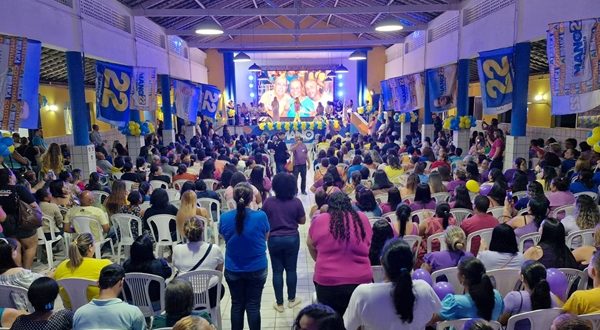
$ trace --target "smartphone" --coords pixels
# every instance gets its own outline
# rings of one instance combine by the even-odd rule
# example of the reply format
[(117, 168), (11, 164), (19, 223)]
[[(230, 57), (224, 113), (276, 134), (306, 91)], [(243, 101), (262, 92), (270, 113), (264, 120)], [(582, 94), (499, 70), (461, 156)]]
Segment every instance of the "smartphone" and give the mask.
[(507, 200), (512, 201), (513, 201), (513, 194), (511, 190), (507, 190), (506, 196)]

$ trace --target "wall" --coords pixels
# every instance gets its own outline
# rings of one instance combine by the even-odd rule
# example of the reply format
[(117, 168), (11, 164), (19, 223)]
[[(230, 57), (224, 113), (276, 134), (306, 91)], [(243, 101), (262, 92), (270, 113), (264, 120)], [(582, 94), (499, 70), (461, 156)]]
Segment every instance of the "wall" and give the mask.
[(206, 62), (205, 60), (207, 71), (208, 83), (217, 87), (222, 91), (225, 89), (224, 72), (224, 67), (223, 54), (215, 49), (208, 49), (206, 52)]
[(381, 86), (380, 82), (385, 79), (385, 66), (381, 64), (386, 62), (386, 55), (384, 47), (375, 47), (371, 50), (367, 52), (367, 87), (370, 91), (373, 90), (377, 94), (381, 93)]

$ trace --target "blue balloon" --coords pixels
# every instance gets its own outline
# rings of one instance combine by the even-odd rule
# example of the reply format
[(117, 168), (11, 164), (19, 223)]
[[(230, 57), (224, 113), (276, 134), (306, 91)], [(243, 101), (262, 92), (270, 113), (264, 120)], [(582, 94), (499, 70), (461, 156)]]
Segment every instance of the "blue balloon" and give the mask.
[(8, 150), (8, 146), (7, 146), (4, 144), (0, 144), (0, 156), (4, 157), (8, 157), (10, 155), (10, 151)]
[(10, 137), (3, 137), (0, 141), (1, 144), (8, 146), (13, 145), (13, 139)]

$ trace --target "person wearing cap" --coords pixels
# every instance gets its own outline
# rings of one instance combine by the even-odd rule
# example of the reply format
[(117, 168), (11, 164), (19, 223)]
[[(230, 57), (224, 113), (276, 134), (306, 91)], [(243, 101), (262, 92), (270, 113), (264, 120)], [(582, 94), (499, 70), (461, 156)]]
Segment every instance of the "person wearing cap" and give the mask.
[(122, 266), (114, 263), (103, 268), (99, 276), (98, 285), (100, 289), (100, 293), (98, 298), (77, 309), (73, 318), (73, 329), (130, 329), (135, 330), (142, 329), (146, 329), (145, 317), (137, 306), (130, 305), (117, 297), (121, 294), (124, 283), (125, 271)]

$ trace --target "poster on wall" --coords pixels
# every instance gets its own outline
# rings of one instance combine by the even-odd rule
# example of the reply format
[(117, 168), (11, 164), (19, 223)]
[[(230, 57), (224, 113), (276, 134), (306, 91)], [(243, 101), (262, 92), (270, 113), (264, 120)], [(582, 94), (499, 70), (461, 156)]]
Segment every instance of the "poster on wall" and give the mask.
[(132, 97), (131, 96), (132, 103), (131, 108), (140, 111), (144, 111), (155, 112), (157, 107), (157, 79), (156, 68), (146, 67), (133, 67), (133, 74)]
[(483, 110), (485, 115), (495, 115), (500, 114), (512, 109), (514, 69), (513, 60), (514, 51), (513, 47), (509, 47), (490, 51), (481, 52), (478, 61), (478, 71), (481, 87), (481, 91), (483, 102)]
[(100, 61), (96, 61), (96, 100), (97, 118), (111, 124), (119, 127), (129, 122), (131, 105), (130, 101), (131, 91), (131, 85), (133, 73), (133, 68), (129, 66), (119, 65)]
[(550, 24), (547, 34), (547, 50), (552, 98), (552, 115), (561, 115), (586, 112), (600, 106), (600, 18), (577, 20)]
[(381, 99), (382, 109), (385, 111), (393, 111), (393, 105), (392, 92), (390, 87), (389, 80), (384, 80), (380, 82), (381, 88)]
[[(325, 81), (330, 70), (273, 70), (271, 71), (264, 71), (260, 74), (267, 79), (257, 81), (259, 102), (263, 104), (266, 113), (273, 118), (300, 117), (311, 117), (322, 115), (329, 102), (333, 102), (334, 97), (333, 92), (333, 81)], [(299, 105), (295, 106), (297, 100)], [(295, 112), (298, 107), (298, 113)]]
[(20, 127), (27, 128), (38, 128), (39, 108), (39, 100), (38, 96), (39, 86), (39, 78), (41, 54), (41, 43), (37, 41), (29, 40), (25, 38), (10, 36), (0, 35), (0, 129), (4, 130), (15, 131)]
[(218, 105), (221, 97), (221, 91), (215, 86), (207, 84), (200, 84), (201, 92), (201, 98), (199, 108), (199, 115), (201, 115), (214, 119), (216, 115), (218, 109)]
[(441, 112), (456, 108), (457, 90), (457, 64), (452, 64), (447, 66), (431, 69), (426, 71), (427, 78), (428, 98), (427, 102), (429, 102), (431, 112)]
[(396, 112), (410, 112), (418, 109), (424, 107), (424, 84), (423, 73), (416, 73), (398, 77), (392, 78), (388, 80), (393, 104), (393, 110)]
[(181, 118), (191, 123), (196, 123), (197, 119), (197, 115), (200, 97), (200, 87), (184, 81), (174, 79), (173, 82), (174, 93), (176, 113), (177, 117)]

